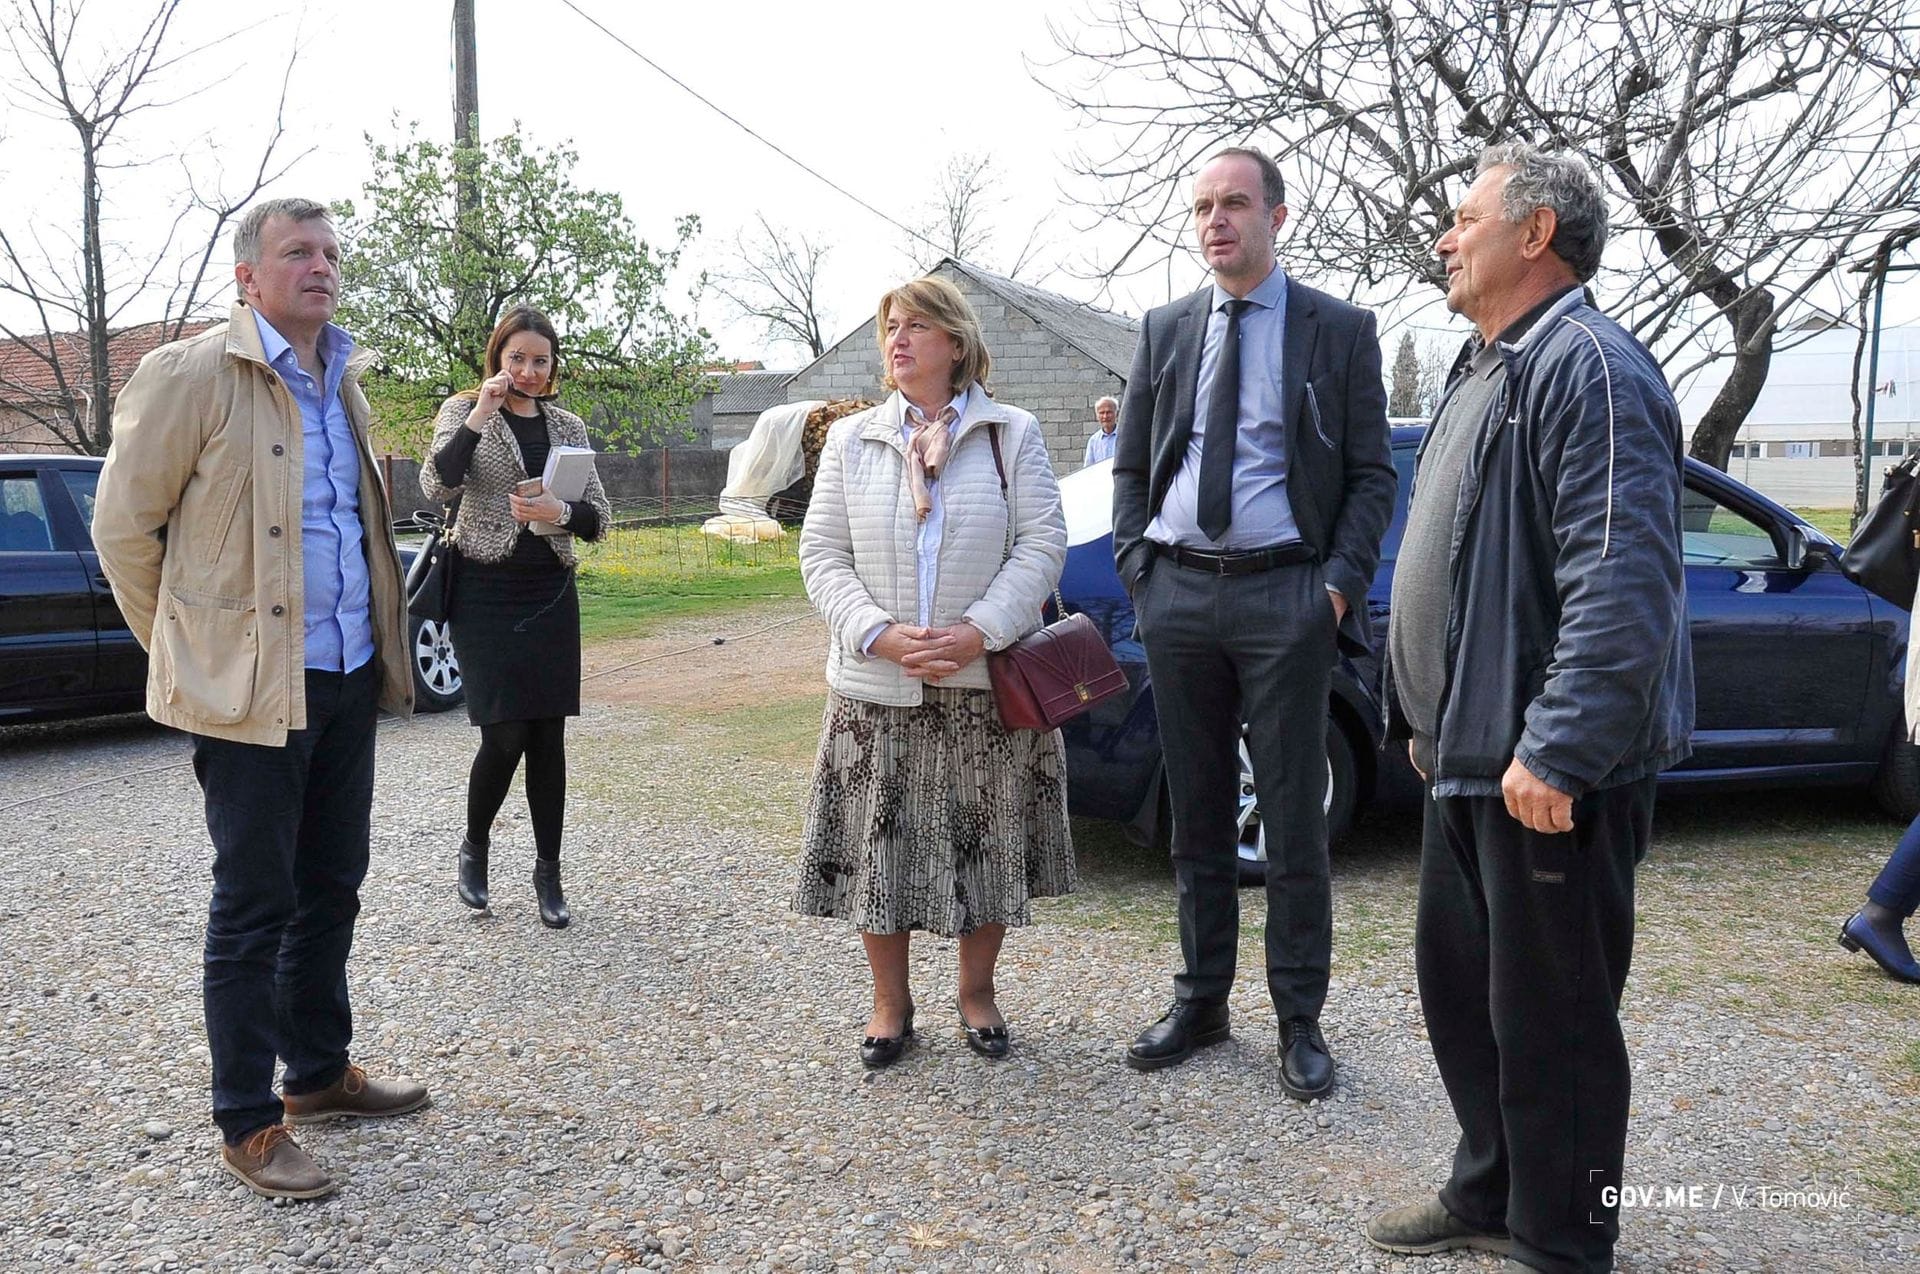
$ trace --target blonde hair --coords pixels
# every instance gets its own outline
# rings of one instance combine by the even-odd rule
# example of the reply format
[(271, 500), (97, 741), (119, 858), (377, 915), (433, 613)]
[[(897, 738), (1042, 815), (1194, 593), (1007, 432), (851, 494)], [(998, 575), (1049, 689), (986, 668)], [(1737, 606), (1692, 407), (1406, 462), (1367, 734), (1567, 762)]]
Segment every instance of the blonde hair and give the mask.
[(897, 390), (886, 356), (888, 319), (895, 309), (922, 317), (958, 342), (962, 356), (953, 368), (951, 389), (958, 391), (977, 382), (985, 386), (992, 365), (975, 312), (959, 289), (946, 280), (928, 275), (886, 292), (879, 302), (876, 320), (876, 344), (881, 354), (883, 383), (888, 390)]

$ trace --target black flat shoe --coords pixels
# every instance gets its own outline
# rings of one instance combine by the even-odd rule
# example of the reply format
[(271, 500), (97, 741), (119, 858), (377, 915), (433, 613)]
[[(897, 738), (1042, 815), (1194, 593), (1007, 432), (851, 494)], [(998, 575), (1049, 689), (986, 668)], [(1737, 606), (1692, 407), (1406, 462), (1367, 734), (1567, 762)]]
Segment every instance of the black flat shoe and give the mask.
[(1296, 1100), (1309, 1101), (1326, 1096), (1334, 1087), (1335, 1065), (1316, 1021), (1305, 1017), (1294, 1017), (1280, 1026), (1280, 1076), (1283, 1090)]
[(1010, 1050), (1010, 1033), (1007, 1025), (988, 1027), (976, 1027), (967, 1022), (963, 1008), (956, 1001), (956, 1006), (969, 1048), (981, 1055), (990, 1059), (1004, 1058)]
[(458, 877), (457, 892), (462, 903), (473, 910), (484, 911), (489, 910), (488, 867), (489, 846), (475, 846), (470, 840), (463, 838), (458, 855)]
[(888, 1037), (866, 1036), (860, 1047), (860, 1057), (863, 1065), (870, 1069), (886, 1068), (899, 1060), (906, 1050), (908, 1042), (913, 1038), (913, 1009), (909, 1008), (905, 1015), (901, 1032), (898, 1036)]

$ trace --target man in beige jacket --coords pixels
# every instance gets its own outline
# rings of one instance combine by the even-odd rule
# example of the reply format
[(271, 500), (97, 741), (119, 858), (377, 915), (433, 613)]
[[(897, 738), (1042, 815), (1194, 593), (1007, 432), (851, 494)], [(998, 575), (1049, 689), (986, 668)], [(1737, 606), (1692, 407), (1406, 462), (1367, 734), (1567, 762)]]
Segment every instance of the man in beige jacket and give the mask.
[[(403, 1114), (428, 1103), (423, 1085), (371, 1079), (347, 1057), (352, 1025), (345, 969), (368, 861), (376, 711), (412, 712), (400, 573), (387, 501), (368, 444), (369, 408), (356, 380), (366, 358), (331, 320), (337, 301), (340, 250), (324, 205), (284, 198), (252, 208), (235, 233), (235, 274), (241, 295), (228, 323), (148, 354), (119, 397), (96, 507), (94, 541), (124, 617), (150, 655), (147, 712), (158, 722), (189, 732), (214, 853), (203, 985), (215, 1121), (223, 1133), (222, 1164), (260, 1195), (311, 1199), (335, 1186), (292, 1139), (286, 1124)], [(285, 1063), (282, 1098), (271, 1088), (276, 1056)]]

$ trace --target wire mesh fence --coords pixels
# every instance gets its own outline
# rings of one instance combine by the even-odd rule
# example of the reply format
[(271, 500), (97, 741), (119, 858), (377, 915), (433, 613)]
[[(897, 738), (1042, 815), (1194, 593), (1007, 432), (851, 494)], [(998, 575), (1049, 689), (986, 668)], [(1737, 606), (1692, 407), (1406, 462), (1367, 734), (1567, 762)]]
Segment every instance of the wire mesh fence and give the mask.
[(799, 522), (779, 522), (760, 512), (758, 504), (738, 510), (695, 510), (677, 502), (668, 513), (655, 501), (624, 501), (616, 508), (613, 528), (599, 542), (576, 542), (583, 591), (635, 595), (654, 590), (693, 591), (703, 584), (741, 583), (761, 579), (771, 586), (797, 582)]

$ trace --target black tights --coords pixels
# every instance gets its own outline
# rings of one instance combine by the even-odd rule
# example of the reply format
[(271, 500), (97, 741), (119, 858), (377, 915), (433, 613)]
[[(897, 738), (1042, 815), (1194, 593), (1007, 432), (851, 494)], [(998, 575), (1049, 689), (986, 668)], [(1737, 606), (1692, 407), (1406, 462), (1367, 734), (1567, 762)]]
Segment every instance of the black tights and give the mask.
[(480, 746), (471, 768), (467, 802), (467, 840), (477, 847), (487, 847), (492, 822), (503, 804), (523, 754), (526, 760), (526, 792), (538, 858), (553, 861), (558, 860), (563, 829), (566, 782), (564, 739), (565, 717), (531, 720), (510, 720), (482, 726)]

